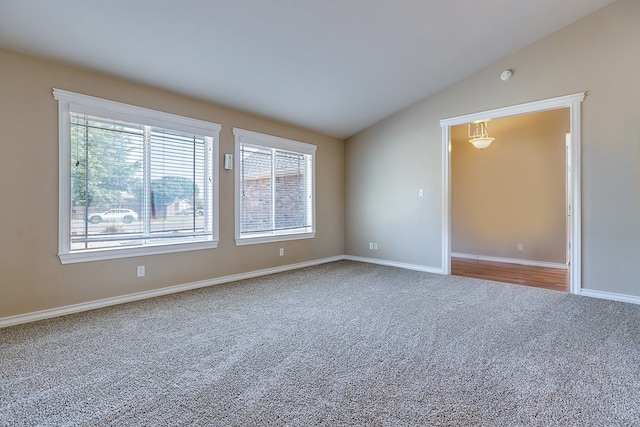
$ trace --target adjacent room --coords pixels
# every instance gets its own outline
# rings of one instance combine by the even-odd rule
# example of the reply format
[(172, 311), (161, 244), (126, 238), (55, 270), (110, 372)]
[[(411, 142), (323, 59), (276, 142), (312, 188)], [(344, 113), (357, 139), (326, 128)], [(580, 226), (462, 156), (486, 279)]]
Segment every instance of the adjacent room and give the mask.
[(216, 426), (639, 425), (640, 417), (640, 264), (637, 256), (640, 233), (640, 0), (518, 1), (247, 1), (0, 0), (0, 426), (212, 425)]
[[(569, 109), (563, 108), (486, 121), (455, 126), (452, 130), (451, 143), (451, 192), (452, 274), (502, 281), (569, 292), (569, 273), (571, 238), (570, 232), (571, 200), (569, 149), (568, 137), (570, 130)], [(470, 137), (478, 133), (478, 123), (489, 142), (489, 146), (478, 148), (469, 143)]]

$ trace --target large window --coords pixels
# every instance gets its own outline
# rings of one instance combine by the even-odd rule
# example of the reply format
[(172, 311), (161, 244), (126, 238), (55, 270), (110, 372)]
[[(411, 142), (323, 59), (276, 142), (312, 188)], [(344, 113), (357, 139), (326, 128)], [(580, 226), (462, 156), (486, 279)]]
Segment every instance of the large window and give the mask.
[(236, 245), (306, 238), (315, 237), (314, 186), (314, 165), (316, 146), (309, 144), (240, 129), (234, 128), (236, 147)]
[(115, 258), (216, 247), (218, 240), (218, 202), (217, 198), (218, 140), (221, 125), (54, 89), (54, 97), (59, 103), (60, 137), (60, 194), (59, 255), (63, 263)]

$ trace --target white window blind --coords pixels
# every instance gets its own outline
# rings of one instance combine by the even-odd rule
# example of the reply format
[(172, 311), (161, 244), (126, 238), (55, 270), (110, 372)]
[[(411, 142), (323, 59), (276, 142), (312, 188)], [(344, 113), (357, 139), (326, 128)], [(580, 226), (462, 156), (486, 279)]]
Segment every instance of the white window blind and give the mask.
[[(61, 256), (92, 252), (107, 252), (109, 256), (91, 255), (80, 260), (104, 259), (139, 254), (125, 249), (166, 247), (153, 253), (198, 249), (189, 245), (217, 241), (215, 202), (217, 197), (214, 173), (216, 156), (213, 148), (220, 125), (211, 124), (211, 132), (202, 132), (201, 124), (206, 122), (197, 121), (192, 132), (189, 125), (190, 119), (102, 100), (88, 97), (88, 101), (98, 102), (100, 109), (90, 104), (65, 103), (61, 110), (67, 120), (61, 133), (62, 140), (68, 128), (68, 143), (61, 143), (61, 169), (68, 172), (60, 179), (69, 194), (61, 194), (61, 238), (60, 248)], [(79, 96), (84, 101), (84, 95), (71, 94), (74, 100)], [(59, 97), (65, 102), (65, 91)], [(168, 118), (166, 126), (161, 125)], [(105, 105), (112, 110), (104, 110)]]
[(233, 129), (236, 135), (237, 177), (238, 181), (236, 239), (241, 244), (243, 239), (250, 243), (286, 239), (312, 237), (315, 231), (314, 222), (314, 164), (315, 146), (298, 142), (238, 129)]

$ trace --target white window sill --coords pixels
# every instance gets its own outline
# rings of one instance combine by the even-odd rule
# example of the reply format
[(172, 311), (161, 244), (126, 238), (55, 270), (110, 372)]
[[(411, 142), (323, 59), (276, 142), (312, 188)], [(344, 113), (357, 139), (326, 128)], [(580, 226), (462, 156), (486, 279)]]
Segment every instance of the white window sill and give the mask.
[(236, 237), (236, 244), (237, 246), (267, 243), (284, 241), (315, 238), (315, 232), (309, 232), (307, 233), (284, 234), (278, 235), (279, 234), (271, 235), (263, 235), (252, 237), (242, 237), (240, 238)]
[(218, 240), (210, 240), (210, 241), (190, 243), (151, 246), (119, 248), (114, 248), (95, 250), (75, 251), (71, 253), (64, 253), (58, 255), (62, 264), (66, 264), (95, 261), (124, 258), (171, 253), (217, 248), (218, 244)]

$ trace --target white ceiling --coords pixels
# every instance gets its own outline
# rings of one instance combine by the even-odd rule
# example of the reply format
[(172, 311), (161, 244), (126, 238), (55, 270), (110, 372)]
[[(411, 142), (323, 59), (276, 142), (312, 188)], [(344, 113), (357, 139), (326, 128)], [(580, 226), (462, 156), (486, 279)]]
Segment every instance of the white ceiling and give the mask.
[(612, 2), (606, 0), (180, 0), (0, 0), (0, 47), (61, 61), (152, 85), (318, 131), (325, 134), (345, 138), (394, 113), (464, 78), (519, 49)]

